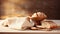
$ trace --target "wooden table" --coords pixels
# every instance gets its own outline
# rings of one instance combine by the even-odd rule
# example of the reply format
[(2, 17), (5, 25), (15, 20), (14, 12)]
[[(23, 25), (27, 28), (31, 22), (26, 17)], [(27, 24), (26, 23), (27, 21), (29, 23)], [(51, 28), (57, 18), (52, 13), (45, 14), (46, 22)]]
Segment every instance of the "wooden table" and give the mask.
[[(58, 29), (57, 29), (50, 31), (46, 31), (34, 30), (27, 30), (23, 31), (19, 30), (10, 29), (7, 27), (0, 26), (0, 34), (60, 34), (60, 28)], [(59, 27), (60, 25), (60, 20), (51, 20), (53, 21), (57, 24), (58, 24)], [(4, 20), (0, 20), (0, 22), (2, 21)]]

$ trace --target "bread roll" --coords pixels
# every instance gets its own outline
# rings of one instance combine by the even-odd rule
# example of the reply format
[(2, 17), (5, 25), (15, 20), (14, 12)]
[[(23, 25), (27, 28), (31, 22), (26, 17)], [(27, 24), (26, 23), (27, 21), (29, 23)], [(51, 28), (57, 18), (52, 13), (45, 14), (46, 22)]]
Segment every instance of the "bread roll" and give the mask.
[(57, 28), (57, 24), (52, 21), (42, 21), (41, 24), (43, 25), (40, 25), (46, 28), (51, 29)]
[(31, 19), (37, 21), (35, 20), (40, 20), (40, 21), (48, 17), (43, 13), (41, 12), (36, 12), (38, 13), (34, 13), (31, 18)]

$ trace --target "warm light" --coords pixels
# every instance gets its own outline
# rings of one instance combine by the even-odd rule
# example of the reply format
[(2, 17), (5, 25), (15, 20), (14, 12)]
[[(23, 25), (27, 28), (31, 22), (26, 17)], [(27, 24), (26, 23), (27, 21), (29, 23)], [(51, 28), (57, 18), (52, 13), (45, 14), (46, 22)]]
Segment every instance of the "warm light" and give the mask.
[[(17, 16), (17, 17), (26, 16), (27, 14), (25, 13), (28, 13), (24, 11), (26, 10), (24, 10), (18, 6), (17, 5), (15, 5), (19, 3), (22, 3), (18, 1), (23, 1), (21, 0), (7, 0), (9, 1), (5, 1), (2, 5), (4, 8), (4, 16), (1, 16), (0, 18), (3, 18), (4, 19), (8, 17), (12, 17)], [(15, 3), (17, 3), (15, 4), (14, 3)]]

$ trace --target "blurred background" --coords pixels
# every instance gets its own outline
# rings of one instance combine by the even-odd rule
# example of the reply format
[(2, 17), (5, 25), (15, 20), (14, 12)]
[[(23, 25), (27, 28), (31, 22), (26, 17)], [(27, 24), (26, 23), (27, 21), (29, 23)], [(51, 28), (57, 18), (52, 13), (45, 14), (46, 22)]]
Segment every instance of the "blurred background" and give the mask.
[(0, 19), (4, 19), (8, 17), (19, 16), (19, 17), (22, 16), (26, 16), (31, 15), (36, 12), (43, 12), (49, 17), (46, 19), (60, 19), (60, 0), (0, 0)]

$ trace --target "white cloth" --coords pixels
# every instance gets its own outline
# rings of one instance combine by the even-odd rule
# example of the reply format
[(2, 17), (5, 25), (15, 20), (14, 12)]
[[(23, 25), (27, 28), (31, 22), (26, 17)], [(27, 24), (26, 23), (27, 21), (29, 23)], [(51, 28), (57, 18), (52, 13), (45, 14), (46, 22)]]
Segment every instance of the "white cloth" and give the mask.
[(34, 26), (33, 23), (32, 23), (29, 21), (28, 21), (27, 17), (19, 17), (21, 18), (17, 17), (13, 17), (5, 19), (5, 22), (4, 20), (3, 25), (8, 25), (9, 27), (9, 28), (22, 30), (27, 29), (25, 28), (30, 27)]

